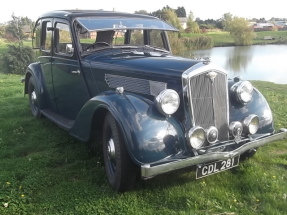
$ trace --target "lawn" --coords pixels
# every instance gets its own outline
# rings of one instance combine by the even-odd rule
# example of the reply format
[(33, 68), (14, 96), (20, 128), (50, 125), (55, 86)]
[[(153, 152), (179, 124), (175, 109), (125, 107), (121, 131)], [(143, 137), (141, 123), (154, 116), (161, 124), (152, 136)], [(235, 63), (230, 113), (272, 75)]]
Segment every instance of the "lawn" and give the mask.
[[(287, 44), (287, 32), (285, 31), (263, 31), (261, 32), (255, 32), (256, 36), (253, 41), (253, 45), (262, 44)], [(228, 46), (232, 46), (234, 45), (234, 41), (229, 33), (224, 31), (212, 31), (204, 34), (182, 33), (182, 37), (191, 37), (191, 38), (203, 36), (209, 36), (213, 38), (214, 45), (215, 47)], [(264, 40), (264, 36), (270, 36), (274, 38), (274, 40)]]
[[(45, 118), (37, 119), (32, 116), (29, 109), (27, 96), (23, 97), (23, 86), (20, 82), (21, 76), (13, 75), (5, 75), (0, 73), (0, 211), (0, 215), (27, 214), (75, 214), (79, 215), (94, 214), (214, 214), (234, 215), (239, 214), (286, 214), (287, 196), (287, 140), (278, 141), (261, 148), (253, 158), (241, 163), (239, 167), (199, 180), (195, 180), (195, 172), (188, 169), (167, 174), (145, 181), (138, 180), (134, 190), (123, 194), (117, 194), (110, 187), (106, 178), (101, 153), (92, 153), (86, 145), (74, 139), (57, 126)], [(276, 128), (287, 127), (287, 94), (287, 85), (279, 85), (267, 82), (252, 82), (263, 92), (274, 111), (274, 115)]]

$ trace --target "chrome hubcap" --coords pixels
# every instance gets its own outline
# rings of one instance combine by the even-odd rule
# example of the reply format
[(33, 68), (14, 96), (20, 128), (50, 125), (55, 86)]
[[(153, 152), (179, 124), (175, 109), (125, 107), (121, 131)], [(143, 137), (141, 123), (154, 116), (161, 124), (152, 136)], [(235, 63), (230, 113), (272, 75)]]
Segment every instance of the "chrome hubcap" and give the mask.
[(34, 90), (31, 94), (31, 98), (32, 104), (36, 104), (35, 103), (37, 99), (37, 96)]
[(116, 157), (115, 152), (115, 146), (114, 142), (112, 138), (110, 138), (108, 142), (107, 151), (108, 153), (108, 157), (111, 162), (115, 164)]

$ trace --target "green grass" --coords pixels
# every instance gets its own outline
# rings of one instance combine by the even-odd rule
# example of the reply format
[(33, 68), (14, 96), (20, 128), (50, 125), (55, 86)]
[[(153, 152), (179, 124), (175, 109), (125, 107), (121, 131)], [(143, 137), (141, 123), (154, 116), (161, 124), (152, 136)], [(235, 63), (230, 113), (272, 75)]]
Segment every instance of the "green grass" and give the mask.
[[(37, 119), (31, 116), (28, 104), (28, 98), (23, 96), (23, 86), (20, 82), (21, 76), (13, 75), (4, 75), (0, 73), (0, 211), (0, 215), (37, 214), (41, 215), (48, 214), (84, 214), (187, 214), (273, 214), (286, 214), (287, 196), (287, 140), (278, 141), (261, 148), (253, 158), (241, 163), (239, 167), (196, 181), (194, 171), (183, 170), (167, 174), (145, 181), (138, 180), (133, 191), (122, 194), (115, 193), (110, 187), (105, 175), (103, 163), (100, 154), (94, 155), (85, 144), (76, 140), (45, 118)], [(279, 85), (267, 82), (253, 82), (266, 96), (274, 112), (277, 127), (287, 127), (287, 98), (286, 94), (287, 85)]]
[[(253, 45), (260, 44), (287, 44), (287, 32), (285, 31), (263, 31), (261, 32), (256, 32), (256, 37), (253, 41)], [(183, 33), (182, 32), (182, 37), (192, 37), (192, 38), (196, 37), (205, 36), (209, 36), (213, 38), (214, 45), (215, 47), (230, 46), (234, 46), (234, 41), (229, 33), (224, 31), (216, 31), (214, 32), (210, 32), (203, 34)], [(264, 40), (264, 36), (271, 36), (276, 39), (274, 40)]]
[(187, 33), (183, 33), (182, 36), (185, 37), (189, 37), (193, 38), (203, 36), (208, 36), (212, 38), (213, 40), (214, 46), (217, 47), (226, 46), (230, 46), (234, 45), (234, 42), (231, 36), (228, 32), (218, 31), (214, 32), (210, 32), (202, 34)]
[[(253, 42), (253, 44), (287, 44), (287, 32), (285, 31), (264, 31), (260, 32), (256, 32), (256, 37)], [(270, 36), (274, 38), (274, 40), (264, 40), (265, 35), (266, 36)]]

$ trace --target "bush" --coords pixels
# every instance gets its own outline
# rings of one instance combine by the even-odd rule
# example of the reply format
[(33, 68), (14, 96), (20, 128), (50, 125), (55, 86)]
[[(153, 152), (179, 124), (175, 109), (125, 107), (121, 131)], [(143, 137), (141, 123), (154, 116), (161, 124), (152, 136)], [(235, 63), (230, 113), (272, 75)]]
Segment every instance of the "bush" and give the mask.
[(15, 46), (17, 45), (8, 45), (7, 51), (2, 55), (2, 60), (1, 58), (3, 69), (4, 69), (4, 73), (15, 74), (25, 74), (26, 69), (29, 64), (34, 61), (34, 53), (32, 48), (30, 47), (25, 46), (21, 45)]
[(169, 32), (168, 35), (170, 44), (172, 51), (173, 54), (176, 55), (181, 55), (184, 51), (184, 45), (179, 37), (178, 33), (173, 32)]
[(199, 36), (201, 37), (191, 38), (183, 38), (182, 40), (186, 48), (190, 50), (203, 49), (212, 48), (213, 46), (213, 39), (211, 37), (207, 36)]

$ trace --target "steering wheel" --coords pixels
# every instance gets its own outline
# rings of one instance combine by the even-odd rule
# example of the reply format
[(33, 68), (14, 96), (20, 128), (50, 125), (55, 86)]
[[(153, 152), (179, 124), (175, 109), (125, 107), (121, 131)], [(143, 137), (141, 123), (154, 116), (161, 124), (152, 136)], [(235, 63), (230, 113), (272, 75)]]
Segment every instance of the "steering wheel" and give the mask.
[(91, 48), (93, 47), (93, 49), (96, 45), (100, 45), (100, 47), (103, 46), (110, 46), (110, 44), (106, 42), (104, 42), (98, 41), (100, 42), (96, 42), (88, 46), (85, 50), (86, 51)]

